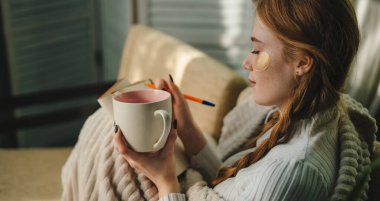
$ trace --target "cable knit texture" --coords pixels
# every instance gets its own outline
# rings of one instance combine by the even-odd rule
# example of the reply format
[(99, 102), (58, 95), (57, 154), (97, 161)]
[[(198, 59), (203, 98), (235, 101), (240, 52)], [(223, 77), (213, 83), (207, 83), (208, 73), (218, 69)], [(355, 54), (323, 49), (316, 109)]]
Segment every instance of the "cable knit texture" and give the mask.
[[(113, 200), (158, 200), (157, 190), (153, 183), (140, 173), (131, 168), (128, 164), (113, 148), (113, 132), (112, 123), (103, 110), (99, 109), (87, 120), (82, 129), (78, 141), (64, 167), (62, 173), (63, 194), (61, 199), (70, 201), (81, 200), (100, 200), (104, 201)], [(311, 133), (324, 129), (327, 120), (335, 119), (338, 136), (338, 166), (336, 182), (330, 195), (330, 201), (346, 200), (346, 196), (352, 189), (363, 170), (370, 165), (370, 150), (372, 150), (376, 129), (375, 120), (369, 115), (367, 110), (348, 96), (342, 94), (342, 99), (335, 110), (320, 113), (315, 116), (315, 120)], [(219, 142), (219, 154), (223, 160), (239, 152), (240, 147), (251, 134), (255, 127), (261, 123), (271, 108), (259, 106), (252, 102), (252, 98), (247, 98), (242, 104), (234, 108), (225, 118), (221, 136)], [(182, 185), (188, 200), (224, 200), (214, 189), (210, 188), (197, 171), (191, 169), (186, 172), (186, 178)], [(184, 194), (171, 194), (159, 200), (185, 200)], [(365, 200), (368, 187), (368, 180), (360, 200)], [(297, 168), (308, 164), (297, 164)], [(312, 174), (317, 178), (320, 174)], [(325, 192), (321, 187), (321, 192)], [(294, 177), (301, 179), (303, 177)]]

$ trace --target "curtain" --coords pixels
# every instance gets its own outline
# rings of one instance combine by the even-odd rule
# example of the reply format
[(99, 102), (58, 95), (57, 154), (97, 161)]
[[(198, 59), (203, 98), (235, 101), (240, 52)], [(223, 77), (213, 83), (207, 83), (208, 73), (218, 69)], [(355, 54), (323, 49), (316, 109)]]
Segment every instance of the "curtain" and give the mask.
[(350, 95), (367, 107), (372, 115), (379, 116), (380, 102), (380, 25), (380, 1), (374, 0), (356, 0), (354, 4), (358, 20), (359, 27), (361, 34), (361, 41), (356, 59), (353, 64), (348, 82), (348, 86), (347, 90)]

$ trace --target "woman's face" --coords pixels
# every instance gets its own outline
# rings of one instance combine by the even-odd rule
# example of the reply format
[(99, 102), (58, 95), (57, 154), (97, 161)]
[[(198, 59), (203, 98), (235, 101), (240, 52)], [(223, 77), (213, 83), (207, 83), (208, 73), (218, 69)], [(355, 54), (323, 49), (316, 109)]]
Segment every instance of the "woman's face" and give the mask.
[[(296, 62), (286, 61), (283, 55), (283, 44), (260, 19), (257, 15), (254, 21), (254, 23), (251, 40), (252, 40), (252, 49), (243, 62), (243, 68), (249, 71), (249, 82), (253, 92), (253, 98), (256, 103), (262, 105), (276, 105), (280, 107), (290, 98), (290, 92), (296, 83), (295, 78)], [(263, 71), (257, 71), (253, 70), (255, 67), (257, 56), (263, 52), (266, 52), (269, 56), (269, 62), (266, 69)]]

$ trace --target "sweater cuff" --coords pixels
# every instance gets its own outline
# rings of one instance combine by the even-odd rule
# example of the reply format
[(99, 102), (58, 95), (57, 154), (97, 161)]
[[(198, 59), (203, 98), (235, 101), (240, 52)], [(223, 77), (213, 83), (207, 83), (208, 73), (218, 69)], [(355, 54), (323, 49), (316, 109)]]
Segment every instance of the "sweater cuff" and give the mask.
[(221, 161), (215, 152), (208, 143), (207, 143), (203, 149), (197, 154), (191, 158), (191, 166), (200, 171), (207, 181), (208, 181), (216, 176), (220, 167), (221, 167)]
[(186, 198), (184, 194), (178, 193), (170, 193), (170, 194), (163, 196), (159, 198), (159, 201), (186, 201)]

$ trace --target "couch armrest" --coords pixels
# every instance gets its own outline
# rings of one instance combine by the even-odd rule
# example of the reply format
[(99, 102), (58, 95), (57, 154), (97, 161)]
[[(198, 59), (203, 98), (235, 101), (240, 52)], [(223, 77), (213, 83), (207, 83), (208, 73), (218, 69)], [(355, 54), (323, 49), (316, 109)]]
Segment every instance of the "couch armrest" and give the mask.
[(1, 171), (0, 180), (0, 200), (60, 200), (62, 192), (61, 177), (61, 169), (71, 151), (72, 148), (35, 148), (31, 149), (0, 149), (0, 173)]

